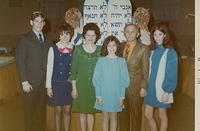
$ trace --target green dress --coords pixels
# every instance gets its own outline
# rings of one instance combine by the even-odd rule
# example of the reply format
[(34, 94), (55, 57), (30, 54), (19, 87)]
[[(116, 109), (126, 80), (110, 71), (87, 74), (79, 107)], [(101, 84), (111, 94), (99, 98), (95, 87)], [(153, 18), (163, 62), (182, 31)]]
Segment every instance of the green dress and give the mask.
[(72, 65), (72, 69), (71, 80), (76, 80), (76, 85), (78, 93), (78, 98), (74, 99), (73, 101), (72, 108), (72, 112), (87, 113), (94, 114), (97, 110), (94, 109), (95, 99), (96, 99), (95, 94), (95, 89), (93, 86), (92, 81), (94, 69), (98, 58), (100, 55), (101, 47), (99, 46), (97, 46), (96, 50), (92, 53), (88, 53), (84, 50), (82, 45), (77, 45), (73, 54)]

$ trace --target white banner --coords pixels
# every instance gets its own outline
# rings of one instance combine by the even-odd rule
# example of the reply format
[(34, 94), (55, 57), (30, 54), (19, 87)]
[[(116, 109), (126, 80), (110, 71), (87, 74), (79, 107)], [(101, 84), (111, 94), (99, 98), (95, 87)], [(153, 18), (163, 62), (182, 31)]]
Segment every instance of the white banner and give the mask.
[(123, 31), (125, 24), (132, 23), (132, 6), (130, 0), (108, 0), (108, 2), (105, 0), (85, 0), (84, 5), (84, 10), (83, 15), (84, 21), (84, 25), (88, 23), (95, 23), (100, 27), (101, 33), (101, 38), (98, 42), (98, 45), (102, 45), (103, 40), (107, 37), (107, 36), (112, 35), (116, 36), (121, 42), (125, 40), (125, 38), (123, 32)]

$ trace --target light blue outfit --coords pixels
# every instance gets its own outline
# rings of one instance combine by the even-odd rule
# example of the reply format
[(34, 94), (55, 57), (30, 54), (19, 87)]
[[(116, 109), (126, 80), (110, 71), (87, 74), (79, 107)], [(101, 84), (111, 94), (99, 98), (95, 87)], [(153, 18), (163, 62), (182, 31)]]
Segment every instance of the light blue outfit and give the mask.
[(94, 108), (95, 108), (104, 112), (118, 112), (122, 111), (123, 107), (124, 106), (119, 106), (118, 103), (120, 99), (125, 97), (125, 90), (129, 85), (130, 79), (129, 81), (129, 76), (127, 67), (125, 59), (123, 58), (118, 57), (114, 58), (104, 57), (100, 57), (102, 58), (99, 58), (97, 63), (95, 69), (93, 77), (93, 83), (95, 88), (96, 98), (100, 97), (103, 99), (104, 103), (103, 105), (98, 105), (96, 102)]
[[(176, 51), (174, 49), (170, 48), (164, 48), (162, 44), (158, 44), (156, 47), (152, 56), (152, 63), (150, 69), (149, 80), (148, 85), (147, 94), (144, 98), (144, 104), (149, 105), (153, 107), (160, 108), (167, 108), (171, 107), (171, 104), (167, 104), (159, 102), (156, 96), (156, 81), (158, 73), (158, 70), (161, 58), (164, 52), (168, 49), (167, 56), (165, 71), (164, 78), (162, 85), (162, 89), (166, 92), (168, 93), (172, 93), (176, 88), (177, 84), (177, 64), (178, 64)], [(152, 54), (152, 51), (151, 52)]]

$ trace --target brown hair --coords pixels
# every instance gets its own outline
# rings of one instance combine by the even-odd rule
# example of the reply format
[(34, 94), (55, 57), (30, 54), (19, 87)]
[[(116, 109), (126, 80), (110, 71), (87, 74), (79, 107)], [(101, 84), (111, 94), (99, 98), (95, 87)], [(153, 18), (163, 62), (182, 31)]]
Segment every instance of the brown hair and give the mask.
[(116, 37), (111, 35), (112, 36), (109, 36), (104, 40), (103, 45), (101, 49), (101, 56), (107, 56), (108, 54), (108, 52), (107, 47), (110, 42), (114, 41), (115, 42), (117, 47), (117, 51), (114, 53), (118, 56), (120, 56), (120, 42)]
[(88, 30), (91, 30), (95, 32), (96, 36), (96, 43), (100, 38), (101, 37), (100, 28), (94, 23), (87, 23), (83, 28), (83, 36), (85, 39), (85, 36)]
[(156, 43), (154, 39), (154, 32), (157, 30), (163, 33), (164, 33), (165, 37), (164, 38), (163, 43), (162, 43), (164, 48), (172, 48), (171, 41), (170, 43), (170, 38), (169, 31), (166, 25), (162, 23), (159, 23), (157, 24), (153, 27), (152, 27), (150, 36), (151, 42), (150, 48), (151, 50), (155, 50), (156, 48)]
[(41, 12), (37, 11), (34, 11), (36, 12), (33, 12), (30, 18), (31, 21), (32, 19), (32, 22), (35, 18), (40, 17), (44, 19), (45, 21), (45, 17)]
[(70, 35), (70, 42), (74, 34), (74, 29), (72, 28), (73, 27), (66, 23), (64, 24), (60, 24), (62, 25), (58, 26), (55, 32), (58, 38), (59, 36), (60, 38), (60, 34), (63, 32), (69, 33)]

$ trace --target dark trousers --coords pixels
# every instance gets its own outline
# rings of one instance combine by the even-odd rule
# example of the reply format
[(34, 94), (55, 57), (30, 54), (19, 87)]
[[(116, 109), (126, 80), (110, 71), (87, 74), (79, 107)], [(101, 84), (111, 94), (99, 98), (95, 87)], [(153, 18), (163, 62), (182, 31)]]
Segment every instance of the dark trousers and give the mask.
[(36, 86), (38, 87), (33, 87), (33, 91), (32, 91), (28, 93), (23, 93), (24, 110), (25, 120), (25, 131), (45, 131), (46, 125), (46, 90), (44, 86)]

